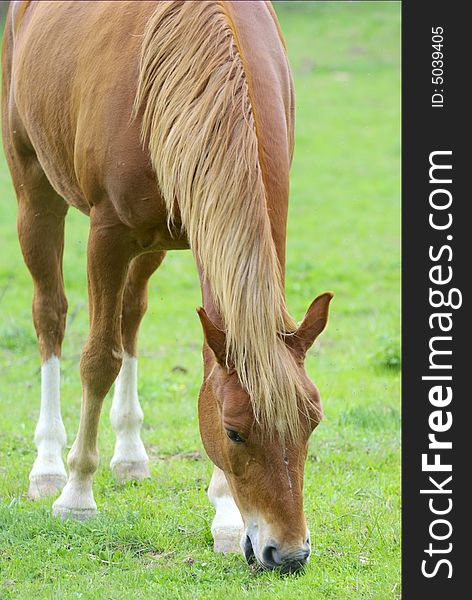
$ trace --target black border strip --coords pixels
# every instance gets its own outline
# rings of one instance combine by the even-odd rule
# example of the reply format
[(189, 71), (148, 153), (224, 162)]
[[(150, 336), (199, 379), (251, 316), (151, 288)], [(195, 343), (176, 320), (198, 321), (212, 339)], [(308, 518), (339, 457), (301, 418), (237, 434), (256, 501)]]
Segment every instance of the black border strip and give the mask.
[[(470, 556), (468, 537), (472, 532), (468, 485), (472, 480), (472, 424), (469, 408), (472, 401), (470, 385), (466, 378), (467, 368), (472, 374), (472, 351), (467, 343), (472, 331), (466, 287), (472, 277), (471, 250), (467, 242), (472, 241), (470, 193), (466, 188), (470, 150), (465, 149), (466, 130), (470, 130), (470, 118), (465, 106), (470, 104), (467, 90), (470, 86), (469, 50), (470, 26), (460, 2), (422, 2), (411, 0), (402, 3), (402, 69), (403, 73), (402, 180), (403, 231), (402, 292), (403, 374), (402, 395), (403, 433), (402, 437), (403, 521), (402, 543), (404, 599), (468, 597), (468, 576)], [(443, 28), (443, 84), (432, 83), (432, 28)], [(454, 287), (462, 292), (462, 304), (460, 308), (432, 307), (429, 298), (430, 288), (440, 290), (446, 295)], [(453, 422), (449, 429), (436, 435), (437, 440), (452, 442), (452, 449), (428, 449), (431, 426), (447, 423), (451, 417)], [(452, 170), (433, 170), (433, 178), (452, 179), (452, 183), (429, 183), (430, 154), (436, 151), (451, 151), (451, 155), (434, 155), (433, 161), (452, 165)], [(430, 388), (440, 385), (444, 395), (449, 385), (453, 395), (450, 403), (442, 407), (433, 406), (429, 398)], [(422, 455), (426, 452), (430, 465), (439, 453), (441, 464), (451, 464), (452, 471), (422, 471)], [(452, 325), (450, 332), (440, 331), (438, 318), (428, 321), (432, 314), (441, 312), (450, 314)], [(453, 339), (433, 340), (433, 348), (453, 351), (449, 354), (431, 356), (429, 344), (434, 336), (449, 336)], [(429, 223), (430, 212), (437, 223), (446, 223), (450, 212), (452, 220), (451, 227), (436, 231)], [(436, 210), (430, 206), (430, 195), (433, 191), (432, 201), (446, 204), (450, 194), (453, 201), (448, 209)], [(432, 95), (436, 90), (444, 96), (443, 107), (432, 106)], [(450, 283), (433, 284), (430, 277), (444, 279), (451, 273), (448, 267), (453, 271)], [(421, 489), (438, 490), (437, 484), (451, 493), (420, 493)], [(423, 376), (452, 376), (451, 380), (423, 380)], [(430, 357), (437, 364), (453, 368), (430, 369)], [(430, 507), (439, 510), (451, 509), (446, 515), (434, 515)], [(459, 293), (453, 293), (453, 304), (459, 304)], [(421, 567), (430, 574), (437, 570), (434, 576), (427, 578)], [(440, 416), (429, 417), (436, 410), (442, 411)], [(430, 532), (444, 538), (435, 541)], [(449, 323), (447, 316), (441, 322), (444, 327)], [(440, 304), (440, 295), (435, 295), (433, 300)], [(431, 267), (441, 266), (431, 273)]]

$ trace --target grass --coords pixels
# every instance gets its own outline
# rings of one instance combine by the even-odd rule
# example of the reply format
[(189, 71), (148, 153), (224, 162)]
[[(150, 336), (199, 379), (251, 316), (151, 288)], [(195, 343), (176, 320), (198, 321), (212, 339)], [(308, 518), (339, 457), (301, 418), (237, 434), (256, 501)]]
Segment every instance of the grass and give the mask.
[[(0, 598), (104, 598), (313, 598), (317, 599), (398, 598), (400, 593), (399, 342), (399, 37), (400, 3), (293, 3), (276, 5), (287, 44), (297, 90), (296, 154), (293, 163), (287, 253), (287, 296), (291, 313), (300, 320), (313, 297), (325, 290), (335, 291), (329, 327), (306, 358), (307, 369), (321, 391), (327, 417), (312, 437), (306, 468), (305, 504), (313, 548), (311, 562), (303, 575), (285, 578), (276, 573), (253, 574), (241, 556), (214, 555), (210, 530), (213, 512), (205, 494), (213, 466), (204, 454), (198, 432), (196, 402), (202, 375), (200, 350), (202, 336), (195, 310), (201, 300), (191, 253), (171, 252), (150, 285), (150, 307), (144, 321), (140, 341), (140, 395), (145, 415), (143, 437), (151, 457), (152, 480), (121, 485), (113, 481), (108, 468), (114, 441), (109, 419), (110, 398), (106, 401), (99, 439), (101, 462), (94, 488), (101, 515), (86, 524), (52, 519), (49, 500), (33, 503), (24, 496), (35, 453), (33, 435), (39, 409), (39, 362), (30, 312), (32, 285), (20, 254), (15, 227), (16, 204), (5, 161), (0, 163), (0, 311)], [(85, 252), (88, 220), (76, 211), (70, 211), (66, 233), (65, 280), (70, 307), (62, 367), (62, 407), (69, 444), (78, 429), (80, 395), (78, 358), (87, 330)]]

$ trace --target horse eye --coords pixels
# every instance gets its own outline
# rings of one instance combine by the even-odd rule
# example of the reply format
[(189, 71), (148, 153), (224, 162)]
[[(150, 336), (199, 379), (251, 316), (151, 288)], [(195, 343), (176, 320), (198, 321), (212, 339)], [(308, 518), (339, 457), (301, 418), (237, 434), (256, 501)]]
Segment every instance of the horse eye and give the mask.
[(244, 441), (244, 439), (235, 431), (230, 429), (226, 429), (226, 432), (229, 439), (234, 442), (239, 443), (243, 443)]

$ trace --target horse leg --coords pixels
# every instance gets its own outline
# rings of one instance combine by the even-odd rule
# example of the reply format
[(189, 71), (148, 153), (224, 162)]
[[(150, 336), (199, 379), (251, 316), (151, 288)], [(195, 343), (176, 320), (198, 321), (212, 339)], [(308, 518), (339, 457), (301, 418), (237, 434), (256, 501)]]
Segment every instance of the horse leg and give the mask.
[(240, 512), (233, 498), (224, 473), (222, 470), (215, 466), (208, 491), (208, 495), (211, 502), (215, 508), (216, 512), (211, 529), (214, 541), (214, 551), (227, 553), (232, 552), (241, 552), (240, 542), (244, 527)]
[(81, 355), (80, 367), (82, 386), (82, 398), (80, 420), (78, 433), (68, 456), (69, 478), (60, 496), (53, 505), (53, 514), (63, 516), (70, 516), (81, 520), (93, 515), (96, 510), (92, 487), (93, 477), (99, 462), (97, 443), (98, 426), (103, 400), (117, 376), (122, 362), (121, 319), (122, 298), (129, 262), (132, 256), (131, 243), (127, 237), (127, 231), (123, 226), (101, 223), (93, 207), (91, 213), (91, 227), (88, 245), (88, 269), (90, 328), (89, 335)]
[(133, 259), (130, 265), (127, 277), (123, 296), (121, 329), (124, 353), (122, 366), (116, 382), (110, 415), (112, 426), (116, 435), (116, 443), (113, 457), (110, 464), (112, 470), (118, 479), (122, 481), (133, 479), (139, 480), (150, 476), (148, 463), (149, 459), (140, 436), (140, 431), (143, 420), (143, 414), (138, 397), (137, 386), (137, 343), (139, 326), (147, 308), (147, 286), (150, 276), (160, 265), (165, 256), (165, 252), (154, 252), (141, 255)]
[(67, 309), (67, 302), (64, 291), (62, 264), (64, 240), (64, 222), (68, 207), (64, 200), (54, 192), (35, 159), (31, 159), (25, 169), (21, 184), (16, 185), (18, 200), (18, 212), (17, 225), (20, 244), (26, 264), (33, 278), (34, 288), (32, 311), (34, 324), (37, 335), (41, 359), (41, 395), (40, 412), (34, 438), (37, 449), (37, 456), (29, 476), (30, 482), (28, 496), (33, 499), (53, 495), (63, 487), (67, 477), (61, 454), (66, 442), (66, 434), (60, 411), (60, 359)]

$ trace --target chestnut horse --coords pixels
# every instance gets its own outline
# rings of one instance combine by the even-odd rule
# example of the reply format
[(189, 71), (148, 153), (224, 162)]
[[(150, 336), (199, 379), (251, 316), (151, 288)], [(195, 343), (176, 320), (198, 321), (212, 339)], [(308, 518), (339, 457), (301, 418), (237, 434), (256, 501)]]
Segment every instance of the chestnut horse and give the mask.
[[(30, 474), (29, 496), (36, 498), (62, 492), (53, 505), (54, 514), (82, 519), (96, 513), (91, 481), (98, 465), (97, 430), (104, 397), (117, 378), (110, 417), (117, 438), (111, 468), (119, 479), (149, 477), (148, 458), (139, 434), (143, 417), (137, 394), (137, 334), (147, 303), (147, 281), (169, 250), (191, 248), (199, 271), (204, 306), (198, 310), (204, 334), (204, 379), (199, 398), (199, 423), (203, 444), (215, 467), (208, 494), (217, 511), (212, 528), (216, 551), (235, 551), (239, 543), (248, 560), (256, 560), (263, 568), (295, 571), (308, 561), (310, 542), (303, 509), (303, 474), (309, 436), (322, 417), (318, 391), (304, 371), (305, 354), (327, 322), (330, 293), (322, 294), (313, 302), (299, 328), (288, 314), (284, 297), (285, 237), (294, 126), (293, 86), (282, 36), (270, 2), (159, 2), (57, 2), (11, 1), (3, 41), (3, 141), (18, 201), (18, 231), (22, 251), (34, 283), (33, 316), (41, 357), (41, 410), (35, 434), (37, 457)], [(59, 402), (60, 357), (67, 309), (62, 270), (64, 220), (70, 205), (91, 216), (87, 255), (90, 331), (79, 361), (83, 392), (78, 434), (68, 455), (68, 478), (60, 455), (66, 440)]]

